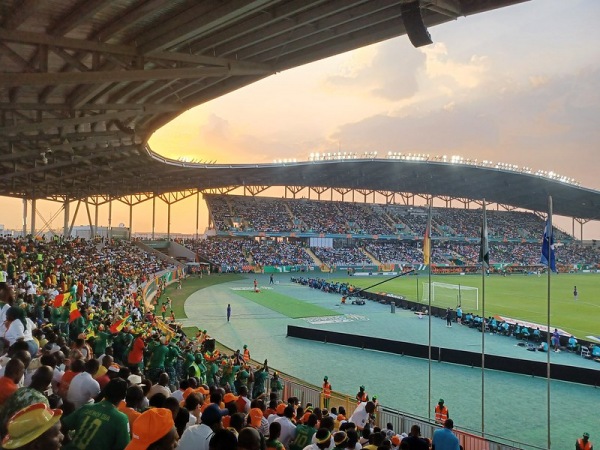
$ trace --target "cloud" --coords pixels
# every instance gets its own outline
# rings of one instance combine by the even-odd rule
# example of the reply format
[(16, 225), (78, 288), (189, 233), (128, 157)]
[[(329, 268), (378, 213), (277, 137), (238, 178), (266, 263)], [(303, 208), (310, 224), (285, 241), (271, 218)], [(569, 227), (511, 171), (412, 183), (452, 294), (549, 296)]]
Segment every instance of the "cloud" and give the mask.
[[(434, 154), (459, 154), (468, 157), (526, 165), (536, 169), (554, 170), (580, 180), (587, 186), (599, 188), (598, 178), (589, 168), (600, 163), (594, 142), (600, 142), (600, 129), (597, 125), (597, 106), (600, 102), (600, 67), (591, 67), (573, 74), (561, 76), (543, 76), (543, 82), (517, 84), (510, 80), (485, 79), (477, 90), (488, 94), (449, 101), (438, 97), (438, 108), (424, 108), (418, 103), (398, 111), (373, 115), (357, 122), (341, 125), (329, 138), (346, 143), (345, 150), (360, 151), (368, 150), (414, 152)], [(542, 80), (536, 74), (529, 79)]]
[(397, 101), (410, 98), (419, 91), (418, 75), (424, 68), (426, 59), (424, 53), (411, 47), (402, 41), (395, 39), (380, 44), (371, 48), (375, 50), (370, 61), (362, 60), (354, 67), (346, 67), (337, 74), (326, 77), (325, 84), (328, 89), (335, 91), (342, 91), (350, 95), (374, 96), (389, 101)]

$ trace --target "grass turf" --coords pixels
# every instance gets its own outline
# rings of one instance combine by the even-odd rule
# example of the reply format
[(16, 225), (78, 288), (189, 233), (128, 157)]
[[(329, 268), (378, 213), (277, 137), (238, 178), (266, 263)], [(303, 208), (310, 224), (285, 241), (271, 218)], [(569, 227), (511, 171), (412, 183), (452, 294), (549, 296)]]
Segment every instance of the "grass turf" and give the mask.
[[(551, 325), (562, 329), (578, 337), (593, 336), (600, 336), (600, 326), (596, 317), (600, 311), (600, 274), (551, 274)], [(516, 319), (543, 324), (547, 323), (547, 274), (540, 277), (529, 275), (512, 275), (505, 277), (494, 275), (485, 278), (485, 316), (500, 315)], [(402, 277), (377, 286), (369, 291), (390, 293), (402, 295), (411, 300), (418, 299), (422, 302), (423, 290), (423, 283), (427, 283), (429, 277), (421, 275)], [(479, 315), (482, 310), (482, 281), (480, 275), (455, 276), (433, 275), (432, 282), (439, 282), (479, 288)], [(385, 279), (381, 277), (333, 277), (334, 281), (346, 282), (358, 287), (365, 288)], [(432, 305), (453, 308), (457, 307), (457, 299), (436, 300)], [(475, 308), (463, 301), (462, 307), (464, 311), (470, 310), (474, 312)], [(579, 294), (577, 302), (573, 298), (573, 288), (576, 284)]]
[(292, 318), (298, 318), (322, 316), (328, 316), (339, 315), (339, 312), (335, 312), (317, 305), (312, 304), (269, 290), (262, 290), (257, 293), (253, 291), (233, 291), (238, 295), (286, 316)]

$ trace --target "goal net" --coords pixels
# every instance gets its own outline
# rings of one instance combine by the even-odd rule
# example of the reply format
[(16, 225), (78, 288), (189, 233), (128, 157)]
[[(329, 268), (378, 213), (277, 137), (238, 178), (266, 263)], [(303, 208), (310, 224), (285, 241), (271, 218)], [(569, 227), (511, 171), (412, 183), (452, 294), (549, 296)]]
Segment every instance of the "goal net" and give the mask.
[(452, 284), (437, 282), (431, 282), (431, 292), (430, 294), (429, 283), (423, 282), (423, 291), (422, 302), (428, 302), (431, 294), (431, 302), (439, 306), (452, 307), (461, 306), (463, 310), (479, 310), (479, 305), (478, 288), (456, 284)]

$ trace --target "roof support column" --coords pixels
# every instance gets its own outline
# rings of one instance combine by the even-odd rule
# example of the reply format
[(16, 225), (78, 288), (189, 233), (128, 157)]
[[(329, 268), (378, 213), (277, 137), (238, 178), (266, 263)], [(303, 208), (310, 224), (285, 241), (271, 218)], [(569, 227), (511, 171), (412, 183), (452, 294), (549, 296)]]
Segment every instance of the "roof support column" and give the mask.
[(69, 231), (70, 206), (69, 198), (65, 196), (64, 205), (64, 210), (63, 231), (63, 238), (65, 239), (68, 237)]
[(108, 218), (108, 231), (107, 236), (109, 240), (112, 239), (112, 230), (111, 226), (112, 220), (112, 198), (110, 198), (108, 203), (109, 207)]
[(196, 231), (195, 236), (197, 240), (199, 237), (199, 217), (200, 197), (200, 191), (198, 190), (196, 194)]
[(88, 218), (88, 220), (90, 231), (90, 239), (93, 239), (95, 234), (90, 211), (88, 198), (85, 201), (85, 205)]
[(31, 221), (30, 228), (30, 233), (33, 237), (35, 236), (36, 222), (36, 200), (34, 197), (31, 202), (31, 218), (30, 223)]
[(170, 241), (171, 220), (171, 202), (168, 202), (167, 205), (167, 241)]
[(22, 232), (24, 238), (27, 234), (27, 199), (23, 197), (23, 207), (22, 226)]
[(96, 198), (94, 216), (94, 224), (95, 236), (98, 235), (98, 221), (99, 213), (98, 208), (99, 210), (99, 204), (98, 206), (99, 200), (97, 196)]
[(129, 205), (129, 238), (131, 241), (132, 237), (132, 232), (133, 214), (133, 199), (131, 199), (131, 201)]
[(81, 202), (81, 200), (78, 200), (76, 207), (75, 212), (73, 217), (66, 237), (70, 237), (71, 236), (74, 225), (78, 212)]
[(156, 216), (155, 218), (156, 202), (156, 195), (153, 195), (152, 202), (152, 230), (151, 237), (153, 241), (155, 238), (155, 222)]

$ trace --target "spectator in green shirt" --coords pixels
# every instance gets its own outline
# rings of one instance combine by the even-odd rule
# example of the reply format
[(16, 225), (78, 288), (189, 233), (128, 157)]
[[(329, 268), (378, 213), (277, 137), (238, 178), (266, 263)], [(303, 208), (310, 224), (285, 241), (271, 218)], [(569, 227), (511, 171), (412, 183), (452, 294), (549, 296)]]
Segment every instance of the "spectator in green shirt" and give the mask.
[(65, 431), (72, 430), (72, 438), (70, 442), (63, 446), (63, 450), (84, 450), (88, 449), (101, 450), (124, 450), (130, 441), (129, 422), (125, 414), (117, 410), (117, 406), (126, 396), (127, 382), (119, 377), (109, 382), (104, 391), (104, 399), (98, 403), (84, 405), (62, 420)]

